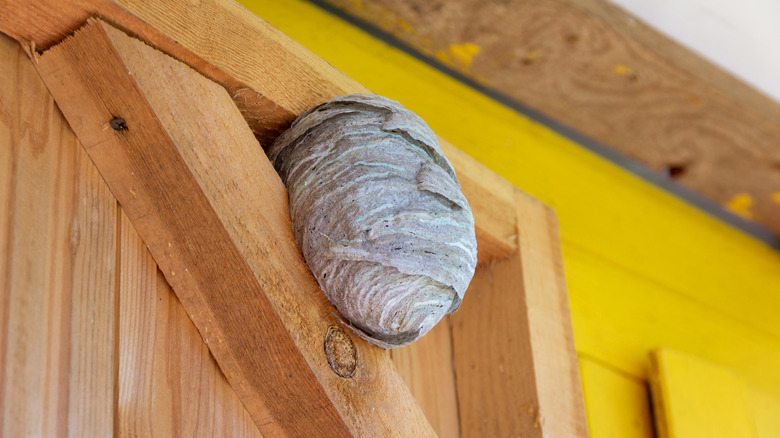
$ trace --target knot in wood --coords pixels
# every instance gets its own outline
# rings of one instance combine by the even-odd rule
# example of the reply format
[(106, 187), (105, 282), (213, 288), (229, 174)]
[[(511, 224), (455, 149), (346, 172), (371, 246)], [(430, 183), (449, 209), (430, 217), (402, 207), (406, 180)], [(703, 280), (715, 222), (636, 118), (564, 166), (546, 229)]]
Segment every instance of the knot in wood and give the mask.
[(353, 377), (356, 371), (358, 362), (356, 346), (348, 334), (343, 330), (336, 326), (330, 326), (325, 337), (324, 348), (329, 364), (335, 373), (344, 378), (349, 378)]

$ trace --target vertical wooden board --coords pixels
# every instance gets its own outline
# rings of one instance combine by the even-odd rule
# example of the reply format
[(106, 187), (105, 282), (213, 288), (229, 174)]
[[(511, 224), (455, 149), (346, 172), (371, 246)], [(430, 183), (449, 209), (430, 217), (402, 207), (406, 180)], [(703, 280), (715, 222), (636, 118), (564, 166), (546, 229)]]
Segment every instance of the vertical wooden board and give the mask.
[(459, 312), (452, 316), (455, 364), (462, 432), (464, 436), (497, 436), (518, 435), (536, 437), (560, 436), (587, 437), (587, 430), (578, 365), (575, 351), (555, 217), (551, 209), (519, 192), (516, 196), (518, 240), (519, 252), (510, 258), (479, 268)]
[[(9, 280), (10, 268), (9, 263), (12, 238), (11, 231), (11, 208), (14, 201), (12, 196), (15, 183), (13, 176), (15, 150), (12, 143), (18, 135), (18, 129), (11, 121), (10, 114), (14, 114), (19, 103), (17, 83), (19, 67), (22, 54), (18, 43), (0, 33), (0, 116), (0, 163), (0, 219), (0, 400), (4, 399), (5, 395), (4, 386), (5, 376), (8, 311), (10, 292), (10, 284)], [(0, 409), (0, 418), (4, 417), (4, 409)], [(0, 425), (5, 424), (0, 421)]]
[(423, 412), (438, 436), (443, 437), (455, 437), (460, 436), (460, 430), (452, 348), (452, 341), (449, 317), (443, 320), (422, 338), (410, 345), (390, 350), (390, 355), (396, 368), (420, 406)]
[(527, 309), (521, 294), (522, 276), (518, 254), (508, 259), (478, 268), (458, 312), (450, 316), (452, 325), (453, 349), (462, 437), (507, 436), (541, 437), (541, 418), (539, 412), (532, 351), (528, 338), (530, 330), (527, 318)]
[(124, 437), (145, 436), (206, 437), (217, 436), (258, 437), (262, 435), (220, 370), (200, 336), (125, 214), (121, 212), (120, 267), (119, 406), (118, 414), (119, 435)]
[(605, 365), (581, 356), (579, 361), (582, 379), (584, 397), (590, 435), (593, 438), (655, 438), (653, 427), (649, 388), (646, 382), (619, 373)]
[[(74, 436), (103, 436), (114, 431), (114, 414), (116, 410), (116, 381), (118, 353), (116, 349), (118, 300), (116, 296), (117, 219), (118, 209), (116, 202), (97, 170), (77, 142), (72, 142), (68, 152), (74, 159), (76, 175), (71, 189), (62, 182), (57, 183), (61, 190), (57, 197), (57, 203), (72, 204), (74, 211), (71, 217), (63, 216), (62, 232), (58, 237), (64, 250), (70, 250), (73, 257), (71, 266), (65, 266), (65, 273), (72, 272), (69, 282), (64, 282), (63, 289), (71, 288), (70, 322), (69, 402), (69, 432)], [(73, 134), (63, 120), (63, 124), (69, 136)], [(51, 290), (56, 296), (60, 288), (55, 286)], [(70, 209), (71, 205), (63, 205), (63, 209)]]
[(656, 426), (660, 438), (721, 438), (740, 437), (749, 438), (757, 436), (746, 387), (741, 379), (730, 369), (683, 353), (666, 349), (652, 351), (650, 362), (650, 380), (656, 417)]
[(69, 128), (23, 51), (0, 34), (2, 67), (7, 70), (0, 81), (1, 131), (0, 155), (9, 177), (3, 177), (3, 210), (5, 217), (2, 257), (2, 368), (2, 435), (7, 436), (42, 435), (105, 436), (113, 433), (115, 363), (114, 336), (115, 310), (116, 203)]
[[(57, 424), (68, 417), (59, 418), (59, 413), (67, 410), (67, 358), (68, 326), (61, 327), (62, 318), (67, 312), (62, 306), (70, 307), (69, 296), (58, 302), (49, 292), (53, 274), (50, 263), (52, 229), (50, 222), (55, 220), (55, 178), (61, 140), (75, 142), (75, 137), (61, 139), (56, 135), (58, 122), (51, 97), (43, 85), (18, 44), (0, 35), (2, 42), (0, 93), (3, 136), (0, 148), (6, 172), (2, 173), (4, 199), (2, 210), (4, 225), (2, 232), (3, 248), (2, 304), (2, 374), (1, 379), (2, 436), (41, 435), (63, 429)], [(47, 348), (47, 339), (53, 335), (52, 329), (63, 336), (54, 338), (65, 343), (60, 350)], [(63, 176), (72, 178), (72, 171)], [(47, 327), (50, 320), (54, 327)]]
[(518, 191), (515, 197), (518, 220), (518, 242), (521, 265), (523, 294), (531, 329), (530, 336), (533, 352), (533, 362), (535, 368), (542, 426), (552, 436), (584, 437), (588, 435), (584, 407), (583, 396), (573, 334), (569, 299), (563, 266), (558, 224), (555, 212), (538, 200)]

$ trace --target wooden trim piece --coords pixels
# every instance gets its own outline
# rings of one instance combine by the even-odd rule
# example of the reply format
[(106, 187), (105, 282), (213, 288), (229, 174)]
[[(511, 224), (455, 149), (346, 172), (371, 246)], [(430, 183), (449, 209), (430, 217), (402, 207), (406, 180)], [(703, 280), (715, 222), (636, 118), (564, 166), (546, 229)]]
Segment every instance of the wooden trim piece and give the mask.
[(553, 211), (538, 201), (518, 192), (516, 196), (518, 216), (519, 253), (489, 266), (479, 268), (460, 311), (451, 316), (456, 376), (459, 398), (461, 431), (463, 437), (500, 436), (555, 437), (587, 437), (587, 429), (580, 378), (573, 338), (568, 298), (563, 272), (557, 224)]
[(392, 431), (411, 436), (432, 436), (433, 432), (385, 354), (354, 338), (357, 373), (350, 379), (341, 378), (331, 370), (322, 345), (329, 327), (339, 325), (332, 307), (322, 295), (302, 259), (293, 238), (286, 207), (286, 191), (227, 94), (221, 88), (172, 59), (96, 21), (40, 57), (38, 67), (57, 102), (141, 236), (236, 391), (263, 434), (380, 436)]
[[(8, 0), (9, 7), (0, 9), (0, 30), (35, 48), (48, 47), (73, 31), (92, 15), (102, 17), (164, 52), (180, 60), (225, 87), (259, 139), (265, 147), (302, 111), (329, 98), (352, 93), (371, 92), (231, 0), (203, 0), (197, 9), (177, 0), (119, 0), (115, 3), (107, 0)], [(512, 186), (440, 138), (443, 151), (452, 161), (475, 216), (480, 264), (504, 258), (516, 250), (515, 218), (510, 195)]]
[(114, 429), (113, 412), (116, 394), (116, 286), (115, 273), (117, 204), (60, 113), (32, 65), (17, 43), (0, 34), (0, 196), (0, 436), (111, 436)]
[(655, 418), (656, 429), (660, 438), (722, 438), (735, 437), (754, 438), (758, 436), (748, 397), (748, 389), (742, 379), (729, 368), (684, 353), (666, 349), (659, 349), (651, 352), (649, 372)]

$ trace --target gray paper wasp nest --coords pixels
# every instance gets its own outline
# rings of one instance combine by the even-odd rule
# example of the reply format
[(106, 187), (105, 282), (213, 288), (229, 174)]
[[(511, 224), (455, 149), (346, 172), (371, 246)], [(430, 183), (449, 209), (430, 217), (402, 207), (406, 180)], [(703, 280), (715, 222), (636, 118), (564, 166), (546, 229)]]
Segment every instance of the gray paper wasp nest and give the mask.
[(292, 222), (296, 239), (311, 270), (329, 299), (349, 322), (353, 331), (370, 342), (384, 348), (393, 348), (411, 343), (429, 331), (444, 315), (456, 311), (476, 268), (476, 245), (473, 216), (452, 167), (443, 154), (436, 137), (423, 120), (396, 102), (376, 95), (351, 95), (333, 99), (306, 111), (273, 143), (268, 155), (288, 189)]

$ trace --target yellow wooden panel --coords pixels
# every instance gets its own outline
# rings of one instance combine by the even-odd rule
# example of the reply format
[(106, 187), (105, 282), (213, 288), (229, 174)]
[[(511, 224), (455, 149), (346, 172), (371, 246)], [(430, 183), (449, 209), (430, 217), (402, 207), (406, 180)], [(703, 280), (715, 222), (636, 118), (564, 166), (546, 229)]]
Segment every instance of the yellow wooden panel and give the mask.
[(687, 354), (665, 349), (655, 350), (651, 355), (650, 377), (656, 417), (656, 427), (660, 438), (748, 438), (757, 437), (745, 386), (739, 377), (728, 368), (708, 362)]
[(739, 371), (752, 387), (761, 388), (768, 394), (780, 399), (780, 339), (766, 332), (758, 330), (715, 309), (700, 304), (681, 294), (626, 271), (607, 260), (582, 250), (571, 248), (564, 257), (572, 311), (575, 342), (579, 351), (596, 358), (640, 379), (647, 379), (648, 352), (662, 346), (688, 352), (710, 361), (722, 364)]
[(768, 332), (780, 335), (780, 320), (776, 318), (776, 309), (780, 307), (780, 255), (761, 243), (714, 219), (659, 189), (650, 185), (544, 127), (503, 106), (404, 53), (385, 44), (308, 3), (300, 1), (242, 0), (247, 7), (337, 67), (375, 91), (398, 100), (421, 115), (439, 134), (524, 190), (552, 206), (558, 212), (565, 255), (573, 248), (587, 249), (623, 268)]
[(597, 362), (581, 356), (579, 360), (588, 422), (588, 426), (591, 438), (654, 438), (650, 405), (649, 390), (645, 382), (621, 374)]
[(780, 397), (773, 397), (759, 390), (752, 388), (748, 388), (749, 400), (759, 438), (775, 438), (780, 437)]

